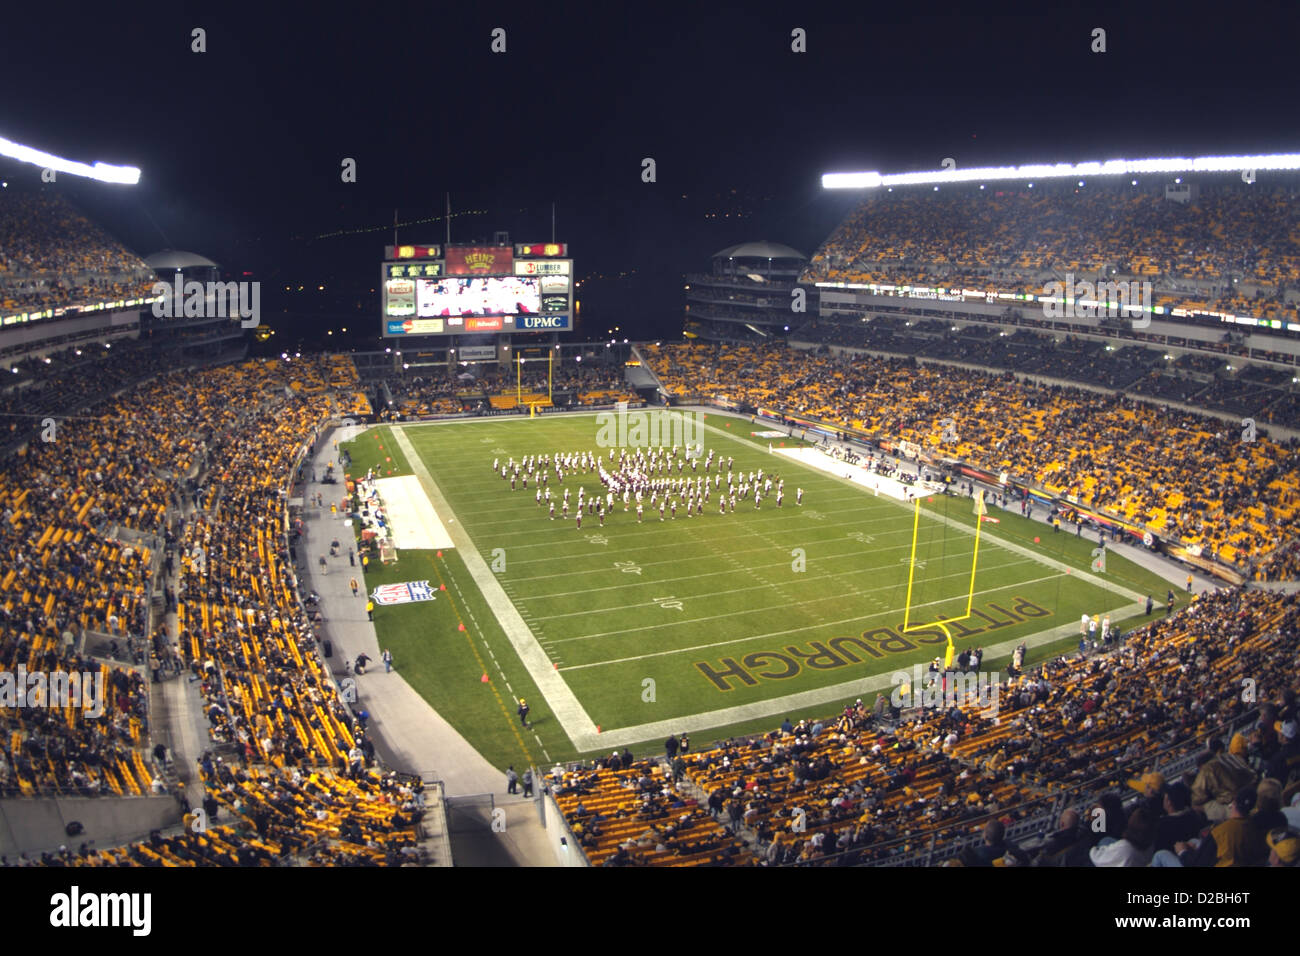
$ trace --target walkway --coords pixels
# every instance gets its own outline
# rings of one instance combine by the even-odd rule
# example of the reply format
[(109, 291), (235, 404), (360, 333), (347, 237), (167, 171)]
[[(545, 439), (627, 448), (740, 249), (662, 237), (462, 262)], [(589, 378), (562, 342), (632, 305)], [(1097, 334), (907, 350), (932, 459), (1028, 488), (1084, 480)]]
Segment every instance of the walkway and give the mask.
[[(325, 619), (318, 633), (333, 644), (333, 656), (327, 661), (338, 679), (350, 674), (349, 664), (363, 652), (374, 661), (365, 674), (356, 677), (357, 699), (355, 709), (369, 711), (368, 728), (380, 759), (392, 768), (442, 780), (449, 802), (460, 796), (494, 794), (497, 805), (506, 807), (509, 839), (502, 839), (502, 852), (492, 859), (497, 865), (507, 860), (517, 865), (544, 866), (555, 864), (548, 847), (529, 828), (541, 829), (530, 801), (505, 795), (505, 775), (486, 761), (453, 726), (408, 685), (401, 675), (400, 664), (389, 674), (383, 670), (375, 628), (365, 614), (366, 594), (359, 561), (350, 564), (347, 550), (354, 537), (342, 514), (331, 514), (329, 503), (342, 503), (345, 494), (343, 484), (319, 484), (313, 479), (331, 464), (342, 474), (331, 438), (320, 442), (314, 459), (307, 463), (309, 480), (294, 492), (302, 495), (304, 533), (297, 543), (297, 571), (302, 587), (320, 595), (319, 608)], [(329, 557), (330, 542), (339, 539), (342, 553), (336, 557)], [(354, 597), (348, 581), (355, 576), (363, 587)], [(316, 493), (322, 494), (323, 508), (312, 505)], [(323, 574), (318, 559), (324, 554), (327, 568)]]

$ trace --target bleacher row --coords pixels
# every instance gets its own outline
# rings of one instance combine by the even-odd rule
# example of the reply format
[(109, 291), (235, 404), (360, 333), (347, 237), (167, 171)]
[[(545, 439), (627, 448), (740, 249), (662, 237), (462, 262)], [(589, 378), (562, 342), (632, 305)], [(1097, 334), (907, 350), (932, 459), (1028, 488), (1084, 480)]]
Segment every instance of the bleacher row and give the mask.
[[(11, 559), (5, 576), (0, 655), (7, 664), (67, 666), (75, 630), (144, 634), (150, 555), (104, 537), (113, 525), (163, 535), (179, 544), (178, 647), (206, 698), (214, 749), (234, 753), (239, 766), (208, 761), (202, 769), (213, 818), (209, 830), (117, 849), (45, 857), (48, 863), (187, 865), (205, 862), (400, 863), (414, 858), (421, 785), (370, 768), (363, 728), (340, 700), (317, 655), (315, 634), (293, 591), (291, 562), (283, 535), (286, 486), (296, 457), (326, 420), (357, 409), (362, 388), (348, 357), (260, 361), (163, 377), (96, 408), (94, 419), (68, 422), (55, 443), (34, 443), (6, 463), (0, 482), (0, 547)], [(141, 707), (148, 689), (138, 670), (103, 666), (112, 693), (104, 720), (59, 711), (0, 711), (4, 750), (0, 771), (23, 795), (50, 792), (145, 793), (155, 774)], [(198, 508), (187, 518), (175, 509), (184, 499)]]
[[(949, 366), (921, 365), (911, 358), (840, 357), (783, 347), (648, 345), (641, 350), (672, 394), (716, 398), (810, 416), (869, 437), (909, 440), (933, 451), (1028, 480), (1056, 495), (1075, 495), (1085, 505), (1097, 507), (1236, 564), (1259, 563), (1260, 574), (1278, 572), (1264, 561), (1268, 555), (1298, 537), (1300, 455), (1292, 443), (1281, 445), (1262, 436), (1252, 442), (1241, 441), (1241, 431), (1213, 418), (1079, 389), (1030, 385), (1010, 375)], [(960, 442), (942, 445), (943, 418), (953, 418)]]
[[(1148, 770), (1196, 754), (1209, 738), (1253, 709), (1240, 692), (1247, 679), (1258, 682), (1258, 701), (1292, 701), (1278, 721), (1294, 720), (1295, 665), (1300, 648), (1300, 596), (1225, 588), (1196, 597), (1185, 611), (1133, 631), (1113, 654), (1060, 657), (1002, 683), (996, 708), (975, 703), (949, 711), (891, 713), (882, 702), (870, 709), (860, 701), (836, 715), (805, 720), (751, 741), (729, 741), (683, 758), (686, 786), (675, 787), (660, 760), (640, 761), (628, 769), (591, 768), (566, 772), (554, 788), (561, 809), (593, 865), (860, 865), (904, 857), (935, 842), (970, 843), (991, 817), (1008, 826), (1043, 814), (1062, 800), (1082, 811), (1094, 800)], [(1209, 805), (1233, 795), (1193, 786), (1192, 806), (1216, 819)], [(1283, 785), (1300, 776), (1300, 750), (1293, 741), (1289, 766)]]

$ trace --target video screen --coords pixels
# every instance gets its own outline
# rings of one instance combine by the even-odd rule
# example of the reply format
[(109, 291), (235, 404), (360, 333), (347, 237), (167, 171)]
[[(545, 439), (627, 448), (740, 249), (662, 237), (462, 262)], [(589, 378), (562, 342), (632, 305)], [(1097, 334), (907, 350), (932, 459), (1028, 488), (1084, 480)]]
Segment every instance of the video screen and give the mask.
[(503, 276), (499, 277), (423, 279), (416, 281), (416, 314), (420, 317), (537, 314), (541, 308), (539, 280), (533, 277)]

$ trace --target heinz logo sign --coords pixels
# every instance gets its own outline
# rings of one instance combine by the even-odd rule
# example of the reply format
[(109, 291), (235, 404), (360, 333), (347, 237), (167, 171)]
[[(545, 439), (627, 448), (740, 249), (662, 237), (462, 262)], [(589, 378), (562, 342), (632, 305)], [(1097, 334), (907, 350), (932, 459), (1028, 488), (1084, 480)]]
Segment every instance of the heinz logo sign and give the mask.
[(569, 315), (554, 316), (532, 315), (518, 316), (517, 323), (521, 328), (534, 330), (547, 329), (569, 329)]

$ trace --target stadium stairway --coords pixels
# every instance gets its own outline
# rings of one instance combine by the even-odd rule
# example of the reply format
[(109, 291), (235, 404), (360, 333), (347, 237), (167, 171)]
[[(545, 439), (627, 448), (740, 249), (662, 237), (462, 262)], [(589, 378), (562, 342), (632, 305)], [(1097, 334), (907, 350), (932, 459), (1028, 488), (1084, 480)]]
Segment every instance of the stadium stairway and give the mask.
[[(742, 822), (738, 822), (732, 830), (726, 813), (716, 818), (719, 823), (744, 842), (748, 851), (758, 856), (762, 855), (766, 848), (760, 841), (757, 832)], [(708, 807), (710, 793), (694, 781), (689, 774), (684, 774), (677, 783), (677, 790), (693, 797), (703, 807)], [(665, 776), (671, 776), (671, 768), (667, 761), (660, 761), (660, 767)]]
[[(170, 788), (178, 786), (191, 806), (202, 806), (205, 790), (197, 769), (202, 754), (211, 747), (210, 724), (206, 715), (206, 704), (197, 681), (188, 673), (164, 673), (162, 681), (149, 684), (153, 744), (161, 744), (167, 748), (168, 761), (163, 778)], [(179, 623), (175, 610), (158, 612), (158, 617), (164, 624), (168, 643), (178, 645)], [(181, 563), (177, 561), (171, 574), (163, 570), (160, 576), (164, 587), (178, 589)], [(169, 508), (169, 520), (173, 521), (193, 511), (192, 507), (185, 509)], [(165, 553), (160, 539), (155, 553), (160, 565)]]

